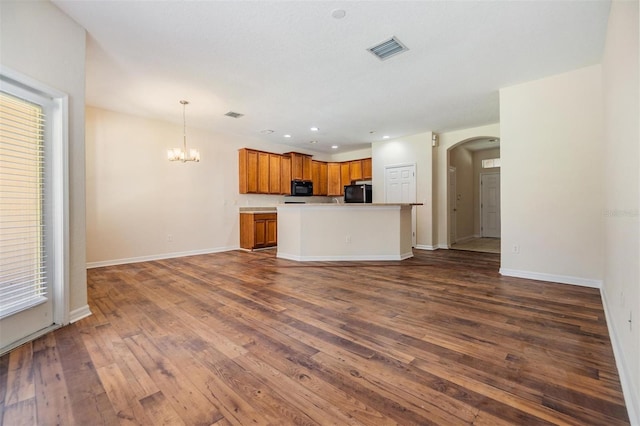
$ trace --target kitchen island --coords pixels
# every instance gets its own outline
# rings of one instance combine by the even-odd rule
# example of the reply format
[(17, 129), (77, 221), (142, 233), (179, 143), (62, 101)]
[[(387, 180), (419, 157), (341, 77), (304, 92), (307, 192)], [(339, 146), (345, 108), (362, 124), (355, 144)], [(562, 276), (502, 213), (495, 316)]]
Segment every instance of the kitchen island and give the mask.
[(402, 260), (413, 256), (412, 247), (411, 204), (285, 204), (277, 206), (277, 257), (299, 261), (352, 261), (375, 260)]

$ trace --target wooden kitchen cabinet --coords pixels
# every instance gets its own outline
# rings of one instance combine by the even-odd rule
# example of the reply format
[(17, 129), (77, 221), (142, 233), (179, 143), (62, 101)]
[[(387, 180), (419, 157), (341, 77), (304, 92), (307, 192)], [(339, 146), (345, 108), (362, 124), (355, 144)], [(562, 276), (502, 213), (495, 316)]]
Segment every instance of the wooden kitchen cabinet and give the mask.
[(269, 153), (263, 152), (258, 152), (258, 193), (263, 193), (261, 194), (269, 193), (269, 175), (270, 177), (269, 168), (270, 162), (269, 157), (270, 157)]
[(341, 191), (340, 195), (344, 195), (344, 188), (342, 188), (346, 185), (351, 185), (350, 164), (349, 162), (342, 162), (341, 164), (340, 162), (341, 172)]
[(341, 164), (336, 162), (327, 163), (328, 177), (327, 196), (338, 196), (342, 195), (343, 189), (341, 183)]
[(362, 162), (362, 179), (365, 180), (371, 180), (372, 178), (372, 158), (366, 158), (361, 160)]
[(251, 250), (262, 248), (277, 246), (277, 213), (254, 213), (248, 212), (240, 214), (240, 248)]
[(239, 150), (239, 193), (243, 194), (250, 193), (258, 193), (258, 151), (255, 151), (244, 148)]
[(290, 152), (283, 155), (290, 156), (291, 160), (291, 179), (300, 180), (312, 180), (312, 156), (304, 154), (294, 152)]
[(316, 161), (312, 161), (312, 179), (314, 187), (314, 195), (319, 195), (326, 196), (328, 193), (328, 166), (326, 162)]
[(362, 180), (363, 178), (362, 167), (362, 161), (360, 160), (353, 160), (349, 162), (349, 170), (350, 180), (353, 181)]
[(280, 183), (281, 187), (280, 193), (286, 195), (291, 195), (291, 182), (292, 178), (291, 163), (291, 158), (286, 156), (281, 156), (281, 167), (280, 171), (281, 173)]
[(269, 154), (269, 194), (281, 194), (281, 176), (282, 156), (277, 154)]

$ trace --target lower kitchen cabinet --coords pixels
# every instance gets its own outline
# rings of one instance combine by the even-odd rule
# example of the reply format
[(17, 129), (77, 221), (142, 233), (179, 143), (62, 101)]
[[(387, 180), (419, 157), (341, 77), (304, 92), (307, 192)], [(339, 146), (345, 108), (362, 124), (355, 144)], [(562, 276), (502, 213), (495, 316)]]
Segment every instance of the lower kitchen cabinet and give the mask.
[(249, 212), (240, 214), (240, 248), (251, 250), (260, 248), (273, 247), (277, 245), (277, 213), (256, 213)]

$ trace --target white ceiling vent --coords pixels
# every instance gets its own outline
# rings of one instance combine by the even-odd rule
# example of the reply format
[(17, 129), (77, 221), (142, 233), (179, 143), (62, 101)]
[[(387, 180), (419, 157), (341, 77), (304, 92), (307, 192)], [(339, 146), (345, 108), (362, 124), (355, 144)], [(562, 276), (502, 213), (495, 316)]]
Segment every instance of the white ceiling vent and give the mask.
[(385, 60), (393, 56), (408, 50), (410, 50), (394, 36), (389, 39), (372, 47), (367, 49), (370, 52), (381, 60)]
[(237, 112), (230, 111), (225, 114), (225, 116), (226, 116), (234, 118), (239, 118), (245, 115)]

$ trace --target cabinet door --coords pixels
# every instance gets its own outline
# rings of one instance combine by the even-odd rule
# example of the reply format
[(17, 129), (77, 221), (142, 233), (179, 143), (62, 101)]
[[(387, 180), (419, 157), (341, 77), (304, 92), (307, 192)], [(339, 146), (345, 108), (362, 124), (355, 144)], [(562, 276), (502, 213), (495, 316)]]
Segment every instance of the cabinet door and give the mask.
[(299, 154), (293, 153), (290, 155), (291, 161), (291, 180), (303, 180), (303, 156)]
[(349, 162), (342, 162), (344, 163), (340, 163), (341, 171), (341, 190), (340, 195), (344, 195), (344, 190), (343, 186), (346, 185), (350, 185), (351, 183), (350, 170), (350, 166)]
[(269, 154), (264, 152), (258, 152), (258, 193), (269, 194)]
[[(325, 162), (319, 162), (319, 190), (318, 195), (328, 195), (328, 164)], [(314, 190), (315, 192), (315, 187)]]
[(354, 160), (349, 162), (350, 176), (350, 180), (353, 181), (362, 180), (363, 178), (362, 167), (362, 161), (360, 160)]
[(341, 181), (341, 167), (340, 163), (327, 163), (328, 177), (328, 185), (327, 194), (330, 196), (337, 196), (341, 195), (342, 190)]
[(266, 223), (267, 221), (263, 219), (256, 219), (254, 222), (254, 248), (261, 248), (266, 246), (266, 240), (267, 232)]
[(276, 154), (269, 154), (269, 194), (280, 194), (281, 190), (281, 156)]
[(362, 179), (365, 180), (371, 180), (372, 178), (372, 158), (364, 158), (366, 159), (362, 159)]
[(268, 247), (277, 246), (277, 219), (267, 219), (265, 222), (266, 231), (265, 238), (265, 246)]
[(258, 193), (258, 152), (246, 149), (239, 149), (239, 193), (243, 194), (248, 193)]
[(281, 188), (280, 193), (286, 195), (291, 195), (291, 182), (292, 178), (291, 167), (291, 158), (283, 156), (281, 159), (281, 176), (280, 180)]
[(303, 155), (302, 160), (303, 164), (302, 169), (303, 180), (312, 180), (312, 160), (311, 156)]

